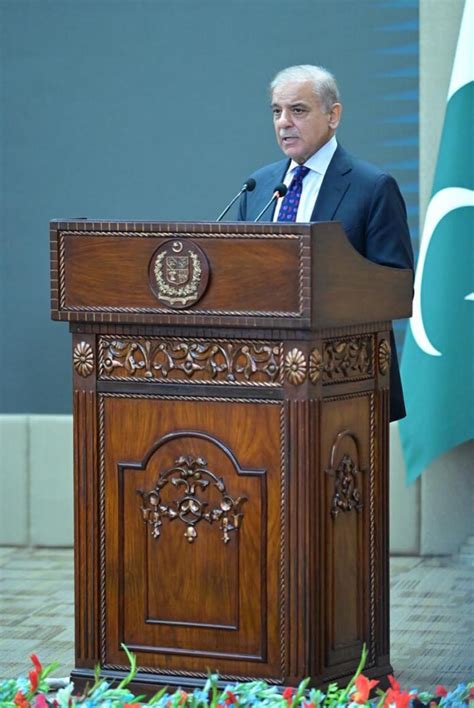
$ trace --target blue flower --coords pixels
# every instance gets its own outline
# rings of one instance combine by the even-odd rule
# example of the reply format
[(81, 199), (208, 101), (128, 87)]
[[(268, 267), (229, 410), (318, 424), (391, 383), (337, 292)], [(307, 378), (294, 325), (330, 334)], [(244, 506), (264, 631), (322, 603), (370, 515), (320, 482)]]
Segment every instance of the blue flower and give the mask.
[(110, 684), (107, 681), (103, 680), (90, 696), (91, 700), (94, 701), (98, 699), (110, 688)]

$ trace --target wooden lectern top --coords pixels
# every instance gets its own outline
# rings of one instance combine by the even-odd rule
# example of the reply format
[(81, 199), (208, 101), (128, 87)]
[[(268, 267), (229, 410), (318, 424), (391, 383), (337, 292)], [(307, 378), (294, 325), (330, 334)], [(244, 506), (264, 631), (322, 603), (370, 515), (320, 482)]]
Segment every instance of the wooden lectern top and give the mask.
[(295, 330), (317, 330), (363, 322), (384, 321), (411, 316), (412, 272), (378, 265), (363, 258), (349, 243), (340, 224), (335, 222), (296, 225), (231, 223), (120, 222), (82, 220), (51, 222), (52, 289), (52, 319), (75, 322), (152, 325), (230, 327)]

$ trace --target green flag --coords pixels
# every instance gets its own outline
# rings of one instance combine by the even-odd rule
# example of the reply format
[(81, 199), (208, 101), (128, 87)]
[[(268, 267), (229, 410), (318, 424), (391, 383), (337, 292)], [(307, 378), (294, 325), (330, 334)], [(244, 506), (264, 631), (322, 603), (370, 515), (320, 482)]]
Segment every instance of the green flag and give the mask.
[(407, 469), (407, 479), (410, 483), (439, 455), (457, 445), (474, 437), (474, 54), (474, 0), (466, 0), (449, 90), (444, 123), (431, 199), (426, 214), (415, 278), (413, 312), (404, 347), (401, 370), (408, 416), (400, 422), (400, 433)]

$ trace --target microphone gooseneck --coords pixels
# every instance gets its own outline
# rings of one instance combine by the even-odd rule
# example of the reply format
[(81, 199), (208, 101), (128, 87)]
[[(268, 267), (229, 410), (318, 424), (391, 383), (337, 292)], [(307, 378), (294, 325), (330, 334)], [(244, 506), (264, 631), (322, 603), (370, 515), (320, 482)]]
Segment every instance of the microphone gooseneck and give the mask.
[(260, 220), (260, 219), (274, 201), (278, 200), (280, 198), (285, 196), (288, 190), (287, 186), (283, 183), (279, 183), (274, 188), (272, 197), (258, 215), (254, 221), (254, 223)]
[(256, 186), (256, 182), (254, 178), (249, 178), (244, 184), (240, 191), (239, 191), (226, 207), (217, 218), (215, 222), (220, 222), (238, 198), (245, 192), (250, 192), (254, 190)]

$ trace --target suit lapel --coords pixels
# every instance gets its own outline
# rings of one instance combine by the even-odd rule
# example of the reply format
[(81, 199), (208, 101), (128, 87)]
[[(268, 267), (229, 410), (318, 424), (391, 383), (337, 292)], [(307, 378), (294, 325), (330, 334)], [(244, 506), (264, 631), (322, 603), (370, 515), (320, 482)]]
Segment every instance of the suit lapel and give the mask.
[(311, 217), (311, 221), (329, 221), (333, 220), (338, 207), (345, 195), (350, 185), (350, 174), (352, 167), (350, 158), (346, 152), (338, 145), (324, 177)]

